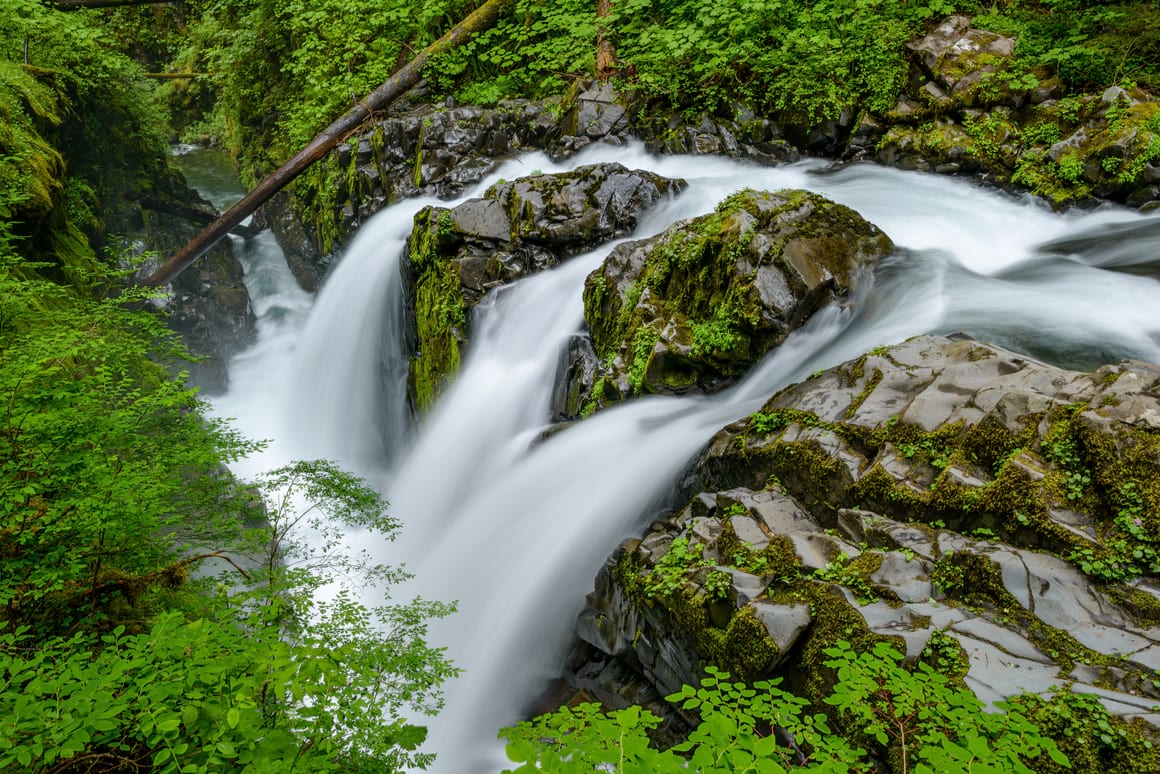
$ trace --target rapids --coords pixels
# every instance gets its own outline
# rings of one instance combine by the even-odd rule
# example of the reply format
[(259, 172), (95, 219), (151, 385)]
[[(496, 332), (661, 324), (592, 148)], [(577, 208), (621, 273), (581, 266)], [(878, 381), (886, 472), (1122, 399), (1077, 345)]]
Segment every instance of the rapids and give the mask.
[(731, 389), (708, 398), (652, 397), (605, 410), (541, 442), (559, 350), (582, 325), (581, 293), (585, 276), (601, 262), (611, 245), (494, 293), (474, 311), (472, 346), (460, 374), (431, 413), (415, 426), (404, 402), (407, 354), (403, 340), (399, 261), (412, 216), (426, 201), (402, 201), (362, 226), (314, 301), (296, 287), (272, 238), (247, 246), (241, 256), (259, 320), (259, 341), (231, 363), (231, 390), (213, 404), (250, 437), (272, 439), (267, 451), (239, 466), (243, 476), (294, 458), (335, 458), (382, 488), (405, 529), (394, 544), (372, 546), (376, 554), (415, 572), (413, 586), (394, 595), (459, 601), (459, 613), (432, 627), (432, 640), (444, 646), (464, 674), (446, 688), (446, 708), (428, 723), (437, 772), (497, 771), (504, 761), (495, 731), (516, 720), (547, 679), (558, 674), (574, 619), (600, 565), (621, 539), (636, 533), (666, 502), (674, 478), (719, 427), (758, 409), (773, 392), (818, 370), (921, 333), (963, 333), (1066, 367), (1085, 368), (1130, 357), (1160, 363), (1160, 283), (1154, 278), (1160, 247), (1158, 220), (1115, 208), (1057, 214), (1039, 204), (954, 179), (859, 164), (836, 169), (816, 160), (769, 169), (712, 157), (653, 157), (637, 147), (595, 147), (560, 165), (537, 153), (507, 162), (471, 193), (497, 180), (606, 160), (688, 180), (688, 190), (650, 212), (636, 236), (658, 232), (675, 220), (709, 212), (720, 199), (741, 188), (806, 188), (848, 205), (885, 231), (899, 248), (847, 304), (824, 310)]

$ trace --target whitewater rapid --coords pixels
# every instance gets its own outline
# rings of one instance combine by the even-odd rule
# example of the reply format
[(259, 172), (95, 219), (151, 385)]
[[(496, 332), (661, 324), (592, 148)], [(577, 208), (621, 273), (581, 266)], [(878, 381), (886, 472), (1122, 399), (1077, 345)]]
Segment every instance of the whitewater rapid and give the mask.
[[(712, 397), (652, 397), (607, 409), (541, 441), (560, 351), (581, 326), (583, 280), (611, 249), (610, 245), (491, 294), (472, 314), (472, 345), (460, 373), (430, 414), (414, 425), (405, 403), (406, 360), (398, 263), (414, 212), (431, 201), (402, 201), (363, 225), (314, 300), (296, 288), (275, 246), (251, 246), (242, 257), (260, 326), (258, 342), (231, 363), (229, 392), (213, 404), (251, 437), (272, 439), (268, 450), (241, 465), (243, 475), (295, 458), (334, 458), (383, 488), (404, 531), (395, 544), (368, 546), (381, 558), (406, 565), (417, 577), (407, 592), (459, 603), (459, 613), (432, 627), (432, 637), (465, 673), (446, 687), (446, 707), (430, 724), (429, 750), (437, 753), (436, 772), (498, 771), (504, 761), (495, 731), (517, 719), (547, 679), (558, 675), (574, 619), (601, 563), (622, 538), (635, 534), (665, 502), (674, 478), (720, 426), (756, 410), (779, 388), (868, 350), (922, 333), (963, 333), (1064, 365), (1087, 368), (1128, 356), (1160, 363), (1160, 281), (1115, 269), (1130, 263), (1139, 270), (1139, 250), (1160, 254), (1160, 237), (1145, 236), (1128, 257), (1110, 255), (1118, 233), (1152, 221), (1118, 208), (1058, 214), (1029, 199), (1011, 197), (952, 178), (859, 165), (834, 170), (816, 160), (768, 169), (717, 157), (653, 157), (634, 147), (594, 147), (561, 165), (536, 153), (505, 163), (464, 199), (496, 181), (607, 160), (689, 181), (688, 190), (649, 213), (635, 237), (656, 233), (675, 220), (705, 213), (738, 189), (806, 188), (850, 206), (886, 232), (898, 246), (853, 303), (824, 310), (731, 389)], [(1089, 251), (1037, 247), (1096, 233)]]

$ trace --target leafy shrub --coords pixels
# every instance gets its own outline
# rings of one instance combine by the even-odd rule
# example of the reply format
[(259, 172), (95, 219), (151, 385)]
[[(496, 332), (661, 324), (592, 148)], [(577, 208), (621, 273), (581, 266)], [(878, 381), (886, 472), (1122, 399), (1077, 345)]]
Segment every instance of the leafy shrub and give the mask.
[(900, 654), (884, 642), (859, 655), (844, 641), (825, 651), (839, 677), (833, 693), (824, 701), (857, 738), (852, 741), (835, 732), (834, 721), (823, 713), (810, 714), (807, 701), (779, 689), (777, 680), (748, 685), (729, 681), (729, 674), (710, 668), (699, 688), (687, 686), (667, 699), (700, 716), (700, 722), (685, 741), (663, 752), (651, 745), (647, 734), (658, 726), (660, 718), (636, 706), (605, 714), (594, 703), (560, 710), (502, 731), (509, 759), (520, 764), (515, 773), (612, 771), (617, 772), (754, 772), (775, 774), (788, 771), (867, 772), (875, 770), (870, 753), (888, 756), (895, 770), (920, 774), (997, 771), (1031, 774), (1041, 756), (1063, 767), (1068, 760), (1028, 717), (1020, 703), (997, 704), (998, 712), (989, 712), (969, 690), (952, 685), (948, 678), (921, 662), (913, 672), (902, 667)]

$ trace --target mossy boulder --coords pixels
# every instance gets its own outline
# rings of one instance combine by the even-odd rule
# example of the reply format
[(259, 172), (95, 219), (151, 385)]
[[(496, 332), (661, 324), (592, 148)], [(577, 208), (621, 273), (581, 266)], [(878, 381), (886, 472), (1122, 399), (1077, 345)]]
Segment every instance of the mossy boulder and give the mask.
[(1015, 50), (1015, 39), (972, 27), (970, 17), (955, 15), (949, 17), (927, 36), (909, 45), (922, 72), (928, 79), (920, 91), (921, 96), (929, 102), (942, 106), (953, 104), (972, 105), (981, 101), (994, 102), (1010, 80), (999, 77), (1009, 64)]
[(889, 237), (848, 208), (806, 191), (761, 192), (745, 190), (727, 198), (709, 215), (678, 223), (654, 238), (618, 246), (587, 280), (584, 293), (585, 317), (600, 367), (592, 385), (586, 385), (590, 398), (585, 411), (643, 393), (713, 392), (733, 382), (821, 308), (848, 295), (860, 272), (893, 249)]
[(1160, 490), (1160, 368), (1132, 361), (1086, 373), (1065, 371), (974, 341), (923, 336), (825, 371), (772, 397), (762, 410), (723, 429), (690, 467), (679, 489), (676, 515), (651, 525), (644, 538), (627, 540), (601, 572), (576, 629), (583, 640), (657, 689), (672, 690), (673, 681), (695, 682), (709, 663), (750, 678), (784, 677), (786, 688), (815, 701), (829, 694), (837, 677), (825, 664), (825, 649), (841, 638), (861, 652), (885, 638), (912, 660), (923, 660), (992, 702), (1026, 691), (1046, 697), (1071, 692), (1091, 694), (1111, 713), (1105, 726), (1133, 749), (1150, 749), (1160, 723), (1154, 674), (1160, 666)]
[(430, 206), (417, 213), (407, 247), (404, 276), (415, 326), (412, 332), (415, 352), (409, 381), (415, 406), (422, 411), (431, 405), (449, 377), (456, 372), (470, 335), (468, 311), (491, 289), (559, 264), (561, 260), (633, 231), (641, 215), (656, 202), (685, 188), (685, 183), (648, 172), (630, 170), (615, 162), (580, 167), (568, 173), (535, 175), (491, 186), (481, 198), (469, 200), (452, 209)]

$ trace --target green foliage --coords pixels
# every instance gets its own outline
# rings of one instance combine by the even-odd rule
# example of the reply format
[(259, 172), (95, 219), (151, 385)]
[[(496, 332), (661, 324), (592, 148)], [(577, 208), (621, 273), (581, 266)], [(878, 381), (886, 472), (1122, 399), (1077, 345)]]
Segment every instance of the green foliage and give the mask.
[(919, 774), (973, 772), (1032, 772), (1042, 761), (1067, 766), (1067, 757), (1028, 717), (1027, 710), (1017, 702), (996, 705), (1000, 712), (989, 712), (970, 691), (953, 685), (948, 678), (921, 661), (912, 672), (901, 665), (902, 656), (885, 642), (864, 653), (855, 653), (847, 642), (840, 641), (824, 651), (840, 679), (825, 701), (858, 738), (852, 741), (836, 732), (826, 714), (809, 714), (808, 702), (780, 689), (776, 680), (749, 685), (730, 681), (728, 674), (710, 667), (699, 688), (687, 686), (667, 699), (698, 715), (700, 722), (685, 741), (663, 752), (651, 746), (647, 734), (659, 724), (659, 718), (635, 706), (605, 714), (594, 703), (563, 709), (502, 731), (510, 761), (522, 764), (511, 772), (587, 772), (595, 769), (616, 772), (754, 772), (779, 774), (790, 771), (833, 772), (872, 772), (871, 756), (888, 756), (895, 771)]
[[(270, 521), (254, 529), (253, 545), (266, 553), (254, 560), (246, 590), (220, 595), (205, 618), (188, 619), (176, 609), (161, 614), (141, 633), (131, 634), (121, 625), (98, 639), (85, 633), (35, 643), (24, 628), (0, 633), (0, 769), (16, 764), (29, 771), (110, 769), (142, 766), (158, 772), (287, 771), (375, 772), (428, 763), (431, 755), (416, 753), (426, 731), (400, 716), (404, 711), (433, 713), (439, 706), (438, 686), (454, 672), (440, 652), (423, 644), (426, 619), (451, 612), (445, 605), (422, 602), (369, 609), (354, 600), (353, 590), (362, 584), (398, 581), (400, 573), (339, 550), (341, 527), (358, 526), (389, 538), (396, 526), (386, 515), (381, 497), (327, 462), (295, 463), (266, 475), (260, 481)], [(316, 592), (325, 584), (332, 593), (322, 602)]]
[[(146, 306), (148, 292), (123, 286), (123, 276), (106, 272), (82, 276), (84, 288), (71, 288), (37, 277), (40, 267), (16, 256), (10, 222), (0, 220), (0, 485), (0, 769), (38, 772), (139, 770), (216, 772), (226, 770), (371, 772), (423, 765), (431, 756), (417, 751), (426, 733), (409, 718), (439, 710), (439, 685), (456, 671), (424, 639), (427, 620), (450, 613), (451, 606), (419, 600), (369, 608), (356, 600), (357, 588), (385, 588), (406, 575), (342, 548), (342, 533), (351, 526), (388, 540), (397, 529), (379, 495), (329, 463), (297, 463), (260, 478), (257, 491), (238, 485), (223, 464), (254, 447), (202, 413), (202, 404), (163, 365), (187, 354)], [(234, 567), (211, 596), (189, 574), (208, 559)]]
[(688, 539), (682, 537), (673, 540), (668, 550), (656, 563), (645, 580), (644, 590), (646, 595), (652, 599), (677, 593), (681, 591), (689, 579), (690, 571), (699, 568), (713, 566), (704, 556), (700, 546), (690, 546)]
[(0, 11), (0, 189), (15, 195), (9, 214), (16, 223), (11, 227), (24, 238), (19, 251), (68, 269), (90, 265), (103, 245), (111, 214), (123, 209), (126, 191), (140, 191), (165, 174), (167, 153), (164, 109), (154, 102), (155, 85), (143, 77), (141, 67), (118, 50), (97, 19), (87, 13), (62, 13), (37, 0), (7, 0)]
[(1146, 529), (1144, 523), (1144, 504), (1137, 484), (1133, 479), (1122, 484), (1119, 493), (1120, 506), (1116, 512), (1113, 523), (1104, 535), (1100, 549), (1084, 548), (1073, 551), (1067, 558), (1087, 574), (1102, 581), (1109, 582), (1126, 581), (1148, 574), (1155, 575), (1160, 574), (1160, 545)]
[[(62, 630), (88, 622), (173, 580), (158, 575), (187, 546), (201, 545), (241, 508), (221, 464), (251, 447), (226, 428), (203, 417), (195, 394), (170, 377), (161, 363), (176, 361), (185, 353), (162, 323), (150, 313), (129, 310), (125, 304), (145, 302), (149, 292), (125, 288), (117, 299), (75, 293), (35, 276), (34, 267), (10, 254), (0, 257), (0, 396), (6, 411), (0, 417), (0, 552), (6, 568), (0, 579), (0, 620)], [(121, 282), (116, 274), (96, 274), (79, 278), (96, 291)]]
[(974, 19), (975, 25), (1018, 37), (1018, 56), (1032, 66), (1047, 66), (1057, 70), (1069, 86), (1078, 89), (1102, 88), (1109, 85), (1133, 82), (1152, 91), (1160, 90), (1160, 4), (1151, 1), (1041, 0), (1037, 2), (1008, 2), (995, 4)]
[(844, 553), (840, 553), (825, 566), (817, 569), (814, 573), (815, 578), (840, 585), (849, 589), (854, 595), (859, 604), (870, 604), (878, 599), (877, 595), (862, 573), (856, 567), (852, 566), (849, 556)]
[(1061, 158), (1058, 164), (1058, 174), (1061, 179), (1069, 183), (1075, 184), (1081, 181), (1083, 173), (1083, 162), (1076, 156), (1071, 155)]
[[(675, 108), (692, 111), (728, 109), (737, 99), (805, 121), (836, 118), (841, 111), (859, 104), (879, 111), (893, 105), (907, 72), (902, 44), (921, 30), (924, 21), (974, 4), (934, 0), (904, 4), (871, 0), (842, 0), (767, 2), (687, 0), (627, 0), (613, 4), (611, 17), (602, 23), (615, 43), (619, 67), (633, 89)], [(493, 30), (431, 64), (429, 72), (440, 91), (455, 91), (465, 101), (491, 101), (511, 95), (542, 96), (558, 93), (568, 78), (591, 76), (594, 66), (594, 42), (599, 24), (591, 4), (577, 0), (555, 3), (519, 0), (512, 13)]]
[(439, 0), (417, 4), (396, 0), (205, 0), (201, 19), (193, 25), (174, 66), (210, 74), (208, 80), (196, 84), (195, 89), (209, 89), (215, 94), (214, 116), (201, 126), (226, 130), (224, 141), (245, 158), (247, 174), (283, 161), (339, 115), (380, 84), (417, 51), (432, 42), (464, 16), (473, 4), (457, 0)]
[(946, 676), (920, 661), (913, 673), (900, 666), (901, 656), (886, 643), (879, 643), (870, 651), (856, 655), (844, 642), (824, 651), (832, 659), (825, 664), (837, 670), (838, 678), (833, 694), (824, 701), (837, 708), (898, 761), (897, 770), (921, 772), (950, 771), (1000, 771), (1033, 774), (1028, 762), (1043, 754), (1058, 763), (1067, 763), (1054, 741), (1043, 736), (1018, 705), (1003, 702), (996, 705), (1003, 712), (987, 712), (982, 702), (967, 689), (953, 687)]
[(907, 459), (913, 459), (917, 457), (924, 459), (933, 467), (938, 470), (944, 470), (949, 463), (950, 456), (953, 450), (947, 446), (944, 439), (928, 437), (913, 443), (905, 442), (899, 443), (899, 452)]
[(738, 333), (736, 323), (724, 316), (720, 315), (705, 323), (694, 323), (690, 325), (693, 337), (692, 355), (728, 354), (744, 342), (744, 338)]
[(1013, 699), (1043, 731), (1057, 741), (1060, 748), (1069, 758), (1071, 765), (1067, 768), (1042, 760), (1037, 767), (1041, 774), (1061, 774), (1069, 769), (1078, 772), (1143, 772), (1156, 770), (1160, 765), (1160, 748), (1141, 733), (1139, 727), (1110, 714), (1096, 694), (1074, 692), (1065, 684), (1053, 689), (1049, 697), (1029, 694)]

